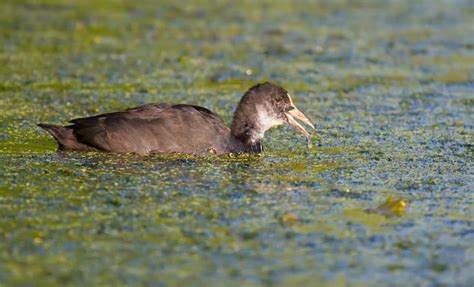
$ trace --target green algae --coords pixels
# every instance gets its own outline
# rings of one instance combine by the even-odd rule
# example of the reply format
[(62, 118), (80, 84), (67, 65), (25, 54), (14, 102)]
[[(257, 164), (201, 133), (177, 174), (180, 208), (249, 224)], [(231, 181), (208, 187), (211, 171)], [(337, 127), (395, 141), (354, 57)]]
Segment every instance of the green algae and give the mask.
[(400, 199), (389, 198), (383, 203), (375, 208), (370, 208), (366, 210), (366, 212), (371, 213), (381, 214), (387, 216), (398, 216), (400, 217), (404, 215), (406, 210), (407, 204), (406, 200)]
[[(56, 1), (3, 1), (0, 8), (0, 286), (128, 285), (199, 286), (389, 286), (401, 283), (424, 286), (467, 286), (472, 281), (473, 209), (472, 152), (473, 38), (471, 29), (474, 10), (468, 1), (309, 1), (294, 3), (288, 1), (186, 2)], [(265, 136), (265, 156), (112, 155), (97, 153), (57, 153), (55, 141), (35, 125), (39, 122), (65, 124), (70, 119), (151, 102), (191, 103), (202, 105), (222, 115), (227, 124), (242, 93), (254, 83), (271, 80), (287, 88), (296, 103), (316, 124), (312, 147), (307, 149), (305, 139), (287, 127), (272, 129)], [(366, 212), (389, 198), (404, 198), (410, 203), (401, 217)]]

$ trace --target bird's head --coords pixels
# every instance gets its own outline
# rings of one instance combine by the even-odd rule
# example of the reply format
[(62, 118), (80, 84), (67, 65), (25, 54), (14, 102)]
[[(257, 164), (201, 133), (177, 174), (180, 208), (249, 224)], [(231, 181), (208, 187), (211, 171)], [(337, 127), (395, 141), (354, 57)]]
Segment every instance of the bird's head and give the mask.
[(240, 102), (234, 115), (231, 129), (234, 136), (244, 141), (245, 144), (252, 145), (261, 141), (265, 132), (272, 127), (287, 123), (299, 132), (306, 136), (310, 136), (308, 132), (297, 120), (302, 122), (314, 129), (314, 127), (310, 120), (296, 107), (289, 93), (283, 88), (273, 83), (265, 82), (267, 83), (258, 84), (252, 87), (245, 93)]

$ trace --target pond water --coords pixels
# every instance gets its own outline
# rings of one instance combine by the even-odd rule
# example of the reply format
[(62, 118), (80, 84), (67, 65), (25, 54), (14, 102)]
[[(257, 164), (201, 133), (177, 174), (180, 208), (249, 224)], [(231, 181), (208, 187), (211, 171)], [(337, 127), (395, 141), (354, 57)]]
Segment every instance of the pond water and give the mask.
[[(195, 1), (185, 4), (178, 1), (30, 1), (1, 1), (0, 6), (0, 286), (125, 285), (176, 286), (394, 286), (404, 282), (409, 286), (467, 286), (474, 281), (474, 177), (473, 173), (474, 1), (259, 1)], [(265, 156), (145, 156), (90, 153), (57, 153), (54, 140), (35, 125), (39, 122), (66, 124), (69, 119), (130, 107), (149, 102), (191, 103), (201, 105), (221, 115), (229, 123), (239, 98), (252, 84), (266, 80), (278, 83), (290, 91), (295, 102), (315, 123), (317, 130), (312, 136), (313, 147), (306, 148), (306, 139), (287, 126), (271, 130), (265, 135)], [(371, 212), (388, 199), (403, 200), (407, 207), (396, 213)]]

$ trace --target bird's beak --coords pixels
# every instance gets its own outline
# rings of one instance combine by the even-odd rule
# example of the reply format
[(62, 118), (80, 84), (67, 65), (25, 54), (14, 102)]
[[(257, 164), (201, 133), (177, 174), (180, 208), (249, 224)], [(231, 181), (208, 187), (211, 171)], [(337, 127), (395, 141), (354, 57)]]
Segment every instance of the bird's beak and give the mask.
[(291, 105), (294, 108), (285, 113), (289, 124), (295, 129), (306, 136), (309, 136), (309, 134), (303, 126), (298, 122), (294, 119), (297, 119), (301, 121), (309, 126), (313, 129), (315, 129), (314, 125), (311, 122), (293, 103), (293, 102), (290, 96), (288, 95)]

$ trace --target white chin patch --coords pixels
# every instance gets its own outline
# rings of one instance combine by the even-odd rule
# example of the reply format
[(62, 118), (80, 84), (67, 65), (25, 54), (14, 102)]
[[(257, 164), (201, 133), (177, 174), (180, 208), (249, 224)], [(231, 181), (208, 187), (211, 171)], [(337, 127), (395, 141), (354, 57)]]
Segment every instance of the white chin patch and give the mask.
[(264, 131), (268, 130), (272, 127), (280, 125), (284, 123), (284, 121), (270, 114), (266, 108), (262, 106), (257, 106), (258, 120), (260, 128)]

